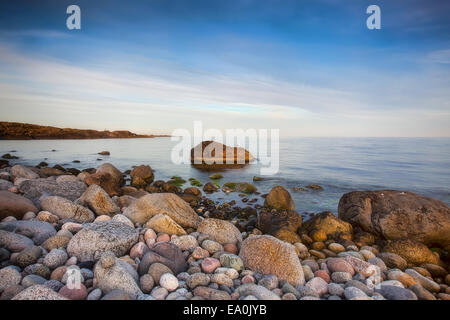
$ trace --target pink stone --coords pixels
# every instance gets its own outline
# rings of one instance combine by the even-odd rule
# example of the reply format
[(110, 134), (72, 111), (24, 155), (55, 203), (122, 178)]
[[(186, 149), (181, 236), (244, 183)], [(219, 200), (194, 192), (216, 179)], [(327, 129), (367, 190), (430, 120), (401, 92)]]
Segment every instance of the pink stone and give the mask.
[(138, 257), (140, 259), (141, 259), (148, 248), (146, 244), (142, 242), (139, 242), (133, 246), (130, 251), (130, 256), (133, 260)]
[(320, 277), (321, 278), (328, 283), (330, 282), (330, 276), (327, 271), (323, 270), (316, 270), (318, 271), (314, 272), (314, 276), (316, 277)]
[(144, 238), (146, 242), (149, 238), (156, 239), (157, 237), (157, 236), (154, 230), (152, 229), (147, 229), (144, 235)]
[(360, 273), (366, 277), (369, 277), (376, 274), (377, 272), (376, 267), (373, 265), (367, 262), (352, 256), (348, 255), (345, 257), (345, 261), (349, 263), (357, 273)]
[(236, 254), (238, 253), (238, 249), (236, 245), (231, 243), (228, 243), (223, 245), (225, 253), (226, 252), (230, 252), (228, 253)]
[(77, 263), (77, 257), (74, 256), (70, 258), (66, 261), (65, 265), (67, 266), (76, 265)]
[(150, 248), (156, 243), (156, 240), (153, 238), (148, 238), (146, 241), (147, 246)]
[(255, 281), (254, 277), (250, 275), (247, 275), (243, 277), (241, 281), (243, 283), (241, 284), (251, 283), (255, 283)]
[(199, 259), (203, 259), (209, 257), (209, 252), (206, 250), (200, 247), (196, 247), (193, 252), (192, 255), (193, 258), (198, 260)]
[(342, 258), (329, 258), (327, 261), (327, 266), (331, 273), (336, 272), (345, 272), (349, 273), (353, 276), (355, 274), (355, 270), (353, 269), (352, 265)]
[(82, 284), (80, 284), (80, 288), (78, 289), (68, 289), (70, 288), (66, 286), (62, 287), (59, 291), (59, 295), (60, 294), (69, 299), (74, 300), (85, 300), (87, 296), (87, 291), (86, 287)]
[(170, 236), (168, 234), (164, 233), (160, 235), (156, 238), (156, 242), (165, 242), (163, 241), (169, 242), (170, 240)]
[(172, 240), (178, 237), (176, 236), (178, 235), (172, 234), (174, 235), (171, 235), (170, 239)]
[(202, 267), (203, 272), (208, 273), (213, 273), (215, 270), (216, 269), (221, 266), (220, 261), (217, 259), (208, 257), (204, 259), (201, 264), (201, 269)]
[(327, 293), (328, 291), (328, 285), (326, 281), (319, 277), (314, 277), (314, 278), (307, 282), (305, 286), (315, 291), (321, 296)]
[(234, 291), (231, 295), (231, 299), (233, 300), (237, 300), (239, 297), (239, 293), (235, 292)]

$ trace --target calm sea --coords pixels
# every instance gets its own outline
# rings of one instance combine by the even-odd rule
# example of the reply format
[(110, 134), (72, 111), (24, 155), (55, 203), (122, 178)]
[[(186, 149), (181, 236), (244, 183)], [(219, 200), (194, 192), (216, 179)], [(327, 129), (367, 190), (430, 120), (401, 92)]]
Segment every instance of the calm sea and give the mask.
[[(450, 138), (288, 138), (280, 140), (280, 168), (279, 173), (255, 184), (262, 193), (268, 192), (273, 186), (280, 184), (288, 188), (295, 201), (297, 212), (317, 212), (329, 210), (337, 214), (337, 205), (342, 194), (355, 190), (398, 189), (411, 191), (438, 199), (450, 205)], [(177, 175), (187, 179), (193, 177), (204, 183), (209, 181), (210, 172), (204, 172), (187, 165), (176, 165), (171, 162), (170, 157), (172, 146), (177, 143), (167, 138), (147, 139), (54, 140), (18, 141), (0, 141), (0, 155), (15, 150), (20, 159), (11, 161), (28, 165), (35, 165), (44, 160), (51, 165), (59, 164), (68, 167), (83, 168), (96, 167), (105, 162), (109, 162), (124, 171), (140, 164), (149, 164), (155, 171), (156, 179), (168, 180), (172, 176)], [(252, 164), (244, 168), (224, 171), (221, 184), (228, 181), (241, 182), (251, 182), (254, 175), (260, 176), (260, 164)], [(291, 187), (303, 187), (310, 184), (320, 184), (324, 191), (293, 191)], [(220, 192), (213, 195), (217, 199), (239, 199), (236, 194), (226, 195)], [(106, 150), (110, 151), (111, 156), (100, 156), (96, 153)], [(78, 159), (81, 163), (71, 163)]]

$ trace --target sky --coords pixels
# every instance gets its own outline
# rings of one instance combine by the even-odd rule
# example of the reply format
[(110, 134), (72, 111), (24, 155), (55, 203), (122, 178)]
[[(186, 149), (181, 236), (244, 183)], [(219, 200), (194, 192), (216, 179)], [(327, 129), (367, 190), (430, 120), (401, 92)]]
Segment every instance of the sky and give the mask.
[[(175, 129), (193, 129), (193, 122), (201, 120), (204, 128), (231, 129), (279, 129), (281, 136), (423, 137), (450, 136), (450, 1), (444, 0), (369, 0), (314, 1), (286, 0), (123, 0), (49, 1), (1, 0), (0, 5), (0, 120), (22, 122), (63, 127), (116, 130), (122, 129), (140, 133), (170, 133)], [(377, 4), (381, 10), (381, 30), (369, 30), (366, 26), (367, 6)], [(81, 30), (67, 30), (67, 6), (77, 4), (81, 10)]]

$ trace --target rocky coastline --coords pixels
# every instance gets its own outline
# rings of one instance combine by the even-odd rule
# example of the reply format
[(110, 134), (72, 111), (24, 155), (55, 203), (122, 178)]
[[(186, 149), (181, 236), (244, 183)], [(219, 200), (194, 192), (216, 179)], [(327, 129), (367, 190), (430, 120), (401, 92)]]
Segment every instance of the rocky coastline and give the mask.
[(24, 123), (8, 122), (0, 122), (0, 140), (28, 140), (51, 139), (114, 139), (137, 138), (169, 137), (169, 135), (143, 135), (124, 130), (110, 131), (106, 130), (102, 131), (81, 129), (65, 128), (61, 128)]
[[(305, 222), (298, 213), (288, 190), (278, 185), (267, 194), (260, 194), (252, 183), (245, 181), (226, 181), (226, 174), (212, 174), (209, 182), (173, 176), (169, 181), (159, 180), (150, 165), (141, 165), (122, 172), (109, 163), (80, 171), (41, 163), (34, 168), (17, 164), (13, 166), (3, 159), (0, 171), (0, 300), (320, 300), (450, 300), (450, 208), (442, 202), (405, 191), (388, 190), (378, 191), (355, 191), (343, 195), (336, 215), (330, 212), (317, 213)], [(236, 192), (247, 200), (243, 208), (233, 201), (218, 203), (207, 197), (218, 190), (225, 193)], [(79, 275), (80, 285), (74, 289), (70, 284), (72, 274)], [(260, 197), (264, 205), (256, 203)]]

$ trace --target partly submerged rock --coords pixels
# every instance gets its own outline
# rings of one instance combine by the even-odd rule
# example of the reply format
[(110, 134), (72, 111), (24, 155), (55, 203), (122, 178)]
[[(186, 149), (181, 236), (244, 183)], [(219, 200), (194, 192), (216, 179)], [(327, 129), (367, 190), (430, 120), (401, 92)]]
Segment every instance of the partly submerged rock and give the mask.
[(356, 191), (345, 194), (340, 198), (338, 213), (340, 218), (357, 226), (363, 230), (377, 235), (383, 238), (392, 240), (397, 239), (409, 239), (424, 243), (429, 246), (437, 246), (446, 248), (450, 248), (450, 208), (442, 202), (437, 200), (419, 195), (411, 192), (390, 190), (383, 190), (379, 191)]

